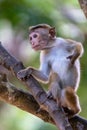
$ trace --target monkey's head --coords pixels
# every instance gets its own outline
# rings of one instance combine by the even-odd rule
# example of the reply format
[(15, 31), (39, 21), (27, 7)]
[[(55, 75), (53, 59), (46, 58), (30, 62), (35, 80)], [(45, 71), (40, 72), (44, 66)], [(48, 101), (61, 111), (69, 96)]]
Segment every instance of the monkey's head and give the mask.
[(31, 45), (34, 50), (40, 50), (47, 49), (45, 48), (50, 45), (47, 45), (54, 39), (55, 35), (55, 27), (51, 27), (50, 25), (44, 24), (38, 24), (38, 25), (30, 27), (29, 30), (29, 38)]

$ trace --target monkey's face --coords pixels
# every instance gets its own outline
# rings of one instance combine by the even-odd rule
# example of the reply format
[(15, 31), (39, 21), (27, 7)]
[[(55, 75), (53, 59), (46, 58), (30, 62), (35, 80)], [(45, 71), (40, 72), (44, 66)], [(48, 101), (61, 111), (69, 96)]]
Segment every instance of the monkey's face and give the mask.
[(45, 48), (46, 48), (48, 42), (48, 38), (49, 39), (47, 35), (39, 33), (40, 32), (32, 32), (31, 34), (30, 32), (29, 39), (32, 47), (35, 51), (42, 50)]

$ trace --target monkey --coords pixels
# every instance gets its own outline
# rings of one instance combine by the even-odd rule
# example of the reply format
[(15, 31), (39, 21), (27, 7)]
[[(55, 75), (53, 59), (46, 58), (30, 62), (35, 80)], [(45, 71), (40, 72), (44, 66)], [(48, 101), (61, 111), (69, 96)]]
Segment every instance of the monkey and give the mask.
[(76, 93), (79, 86), (80, 80), (80, 62), (79, 60), (82, 55), (84, 51), (83, 47), (81, 43), (70, 39), (65, 39), (60, 37), (56, 37), (56, 34), (55, 27), (51, 27), (50, 25), (46, 24), (37, 24), (39, 25), (31, 26), (29, 29), (29, 39), (32, 49), (34, 49), (36, 51), (40, 51), (40, 68), (38, 69), (31, 67), (29, 67), (23, 70), (19, 71), (17, 75), (19, 79), (24, 80), (28, 78), (29, 78), (30, 75), (34, 76), (37, 80), (45, 84), (49, 84), (48, 91), (48, 97), (52, 97), (57, 103), (59, 105), (71, 111), (72, 115), (71, 113), (72, 116), (79, 113), (81, 110), (80, 101), (79, 103), (79, 98)]

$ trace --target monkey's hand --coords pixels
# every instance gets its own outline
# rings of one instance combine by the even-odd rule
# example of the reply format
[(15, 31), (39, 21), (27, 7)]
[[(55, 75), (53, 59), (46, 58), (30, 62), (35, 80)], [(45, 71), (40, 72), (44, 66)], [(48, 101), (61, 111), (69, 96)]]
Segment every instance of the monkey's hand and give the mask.
[(27, 69), (20, 70), (17, 74), (18, 79), (22, 80), (23, 81), (27, 80), (31, 74), (33, 70), (31, 69), (33, 68), (25, 68)]
[(53, 99), (53, 96), (51, 91), (49, 90), (47, 93), (47, 98), (52, 99)]
[(80, 54), (76, 53), (74, 54), (73, 54), (67, 57), (67, 59), (70, 59), (72, 66), (74, 64), (79, 55)]
[(73, 55), (71, 55), (66, 58), (69, 59), (71, 64), (72, 64), (72, 59)]

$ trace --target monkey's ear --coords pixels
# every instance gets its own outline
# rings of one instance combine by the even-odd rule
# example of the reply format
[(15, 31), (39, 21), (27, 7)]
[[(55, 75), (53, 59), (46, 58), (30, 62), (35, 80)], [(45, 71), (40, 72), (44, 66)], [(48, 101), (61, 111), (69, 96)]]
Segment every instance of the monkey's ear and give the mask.
[(49, 29), (49, 33), (53, 39), (54, 36), (55, 37), (56, 34), (55, 27), (53, 27)]

